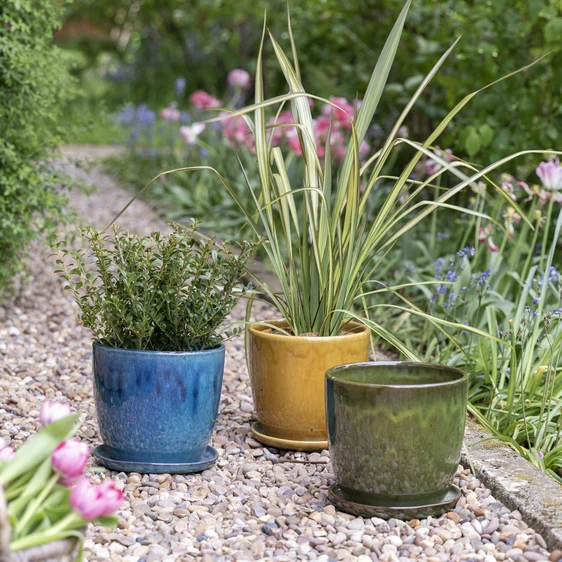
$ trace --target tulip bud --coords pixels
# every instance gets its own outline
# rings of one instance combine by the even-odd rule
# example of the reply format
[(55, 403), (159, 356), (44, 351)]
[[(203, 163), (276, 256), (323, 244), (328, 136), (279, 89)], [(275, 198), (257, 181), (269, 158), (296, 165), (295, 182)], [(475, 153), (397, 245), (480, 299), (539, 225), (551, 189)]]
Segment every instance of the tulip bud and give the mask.
[(53, 402), (46, 400), (43, 404), (40, 411), (40, 420), (41, 424), (45, 426), (50, 424), (70, 415), (71, 411), (69, 404), (58, 402)]
[(0, 461), (6, 461), (11, 459), (15, 455), (15, 451), (12, 447), (8, 447), (2, 446), (0, 452)]
[(69, 499), (70, 504), (80, 515), (84, 520), (91, 520), (103, 516), (107, 516), (113, 514), (121, 505), (123, 498), (122, 492), (116, 489), (112, 481), (105, 481), (99, 486), (94, 485), (86, 478), (81, 478), (71, 492)]
[(103, 516), (109, 516), (116, 512), (120, 507), (123, 501), (123, 495), (122, 491), (117, 489), (113, 480), (104, 480), (99, 487), (105, 502), (105, 507), (102, 513)]
[(87, 445), (75, 439), (70, 439), (61, 443), (54, 451), (51, 458), (51, 464), (53, 469), (61, 474), (61, 484), (67, 486), (71, 486), (81, 477), (89, 455), (89, 449)]

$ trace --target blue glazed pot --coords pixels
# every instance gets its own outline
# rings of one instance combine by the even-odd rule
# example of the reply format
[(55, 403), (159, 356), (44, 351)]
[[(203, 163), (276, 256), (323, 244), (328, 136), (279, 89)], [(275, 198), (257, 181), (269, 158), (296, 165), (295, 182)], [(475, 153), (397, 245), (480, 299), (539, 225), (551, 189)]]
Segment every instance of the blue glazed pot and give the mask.
[(224, 367), (225, 349), (223, 345), (207, 350), (195, 352), (164, 352), (129, 350), (109, 347), (93, 343), (94, 394), (100, 431), (104, 444), (96, 449), (95, 454), (104, 465), (117, 470), (147, 472), (190, 472), (206, 468), (216, 461), (216, 451), (208, 446), (218, 412)]

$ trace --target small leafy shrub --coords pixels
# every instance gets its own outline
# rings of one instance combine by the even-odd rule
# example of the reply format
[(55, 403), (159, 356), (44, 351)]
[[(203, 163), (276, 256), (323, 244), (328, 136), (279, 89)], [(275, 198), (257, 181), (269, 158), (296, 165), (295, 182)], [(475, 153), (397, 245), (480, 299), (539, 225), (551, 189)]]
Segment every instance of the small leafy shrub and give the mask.
[(65, 62), (59, 51), (52, 43), (53, 30), (59, 26), (62, 4), (56, 0), (37, 2), (30, 0), (5, 0), (0, 5), (0, 145), (0, 275), (0, 290), (6, 287), (9, 279), (21, 266), (21, 259), (28, 243), (40, 233), (53, 230), (61, 218), (65, 199), (59, 188), (61, 177), (45, 160), (59, 144), (63, 130), (62, 104), (71, 94), (72, 88)]
[(197, 224), (183, 230), (177, 224), (172, 234), (164, 236), (157, 232), (140, 238), (127, 232), (122, 233), (114, 226), (113, 237), (89, 228), (81, 231), (89, 247), (86, 251), (69, 251), (63, 243), (59, 243), (57, 264), (61, 266), (57, 271), (69, 284), (65, 287), (72, 292), (81, 311), (81, 322), (92, 330), (94, 339), (105, 345), (127, 349), (166, 351), (192, 351), (213, 348), (223, 340), (239, 333), (239, 328), (219, 333), (219, 326), (249, 287), (240, 285), (247, 263), (256, 246), (248, 243), (239, 244), (239, 253), (234, 253), (224, 244), (218, 246), (213, 239), (201, 241), (196, 233)]

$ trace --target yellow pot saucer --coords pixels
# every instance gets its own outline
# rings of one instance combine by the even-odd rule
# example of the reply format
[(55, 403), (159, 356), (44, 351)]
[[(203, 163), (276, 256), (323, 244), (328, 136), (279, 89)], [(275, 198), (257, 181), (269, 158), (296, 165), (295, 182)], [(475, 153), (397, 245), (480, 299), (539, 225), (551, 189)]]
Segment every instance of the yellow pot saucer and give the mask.
[(255, 438), (264, 445), (286, 450), (307, 451), (316, 451), (329, 449), (327, 440), (294, 440), (275, 437), (268, 435), (264, 430), (259, 422), (254, 422), (251, 427), (251, 430)]

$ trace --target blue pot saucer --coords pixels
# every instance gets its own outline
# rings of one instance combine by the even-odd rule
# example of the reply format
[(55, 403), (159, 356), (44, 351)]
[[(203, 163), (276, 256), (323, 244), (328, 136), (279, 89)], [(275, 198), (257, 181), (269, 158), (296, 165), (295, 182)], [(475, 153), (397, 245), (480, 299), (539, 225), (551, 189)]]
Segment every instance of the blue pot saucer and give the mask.
[(218, 452), (212, 446), (207, 447), (200, 460), (192, 462), (180, 463), (160, 463), (124, 460), (110, 456), (108, 449), (105, 445), (99, 445), (94, 450), (94, 455), (100, 464), (112, 470), (128, 473), (132, 472), (158, 474), (167, 473), (189, 473), (200, 472), (209, 468), (214, 465), (218, 457)]
[(461, 495), (461, 490), (452, 484), (442, 500), (436, 503), (421, 505), (416, 505), (396, 507), (373, 505), (359, 503), (350, 499), (344, 490), (336, 483), (329, 488), (328, 495), (328, 500), (339, 510), (355, 515), (368, 518), (377, 517), (383, 519), (391, 519), (391, 518), (404, 520), (419, 519), (423, 519), (430, 516), (437, 517), (448, 511), (454, 509)]

